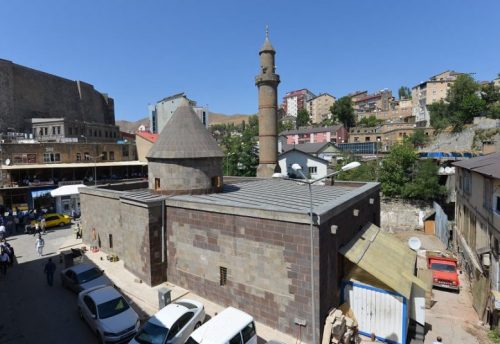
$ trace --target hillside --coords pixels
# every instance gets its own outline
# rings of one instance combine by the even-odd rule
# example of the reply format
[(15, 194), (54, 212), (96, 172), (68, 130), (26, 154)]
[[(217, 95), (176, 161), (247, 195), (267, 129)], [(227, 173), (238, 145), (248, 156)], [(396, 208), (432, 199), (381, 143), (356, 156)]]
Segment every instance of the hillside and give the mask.
[(251, 115), (238, 114), (230, 115), (223, 114), (210, 112), (209, 115), (209, 125), (220, 124), (227, 124), (232, 123), (236, 125), (237, 124), (241, 124), (242, 120), (248, 122), (248, 119)]
[(139, 126), (143, 125), (147, 128), (149, 128), (149, 119), (150, 118), (147, 117), (143, 118), (133, 122), (124, 120), (118, 120), (115, 122), (118, 127), (119, 125), (120, 131), (121, 131), (129, 133), (135, 133), (139, 127)]

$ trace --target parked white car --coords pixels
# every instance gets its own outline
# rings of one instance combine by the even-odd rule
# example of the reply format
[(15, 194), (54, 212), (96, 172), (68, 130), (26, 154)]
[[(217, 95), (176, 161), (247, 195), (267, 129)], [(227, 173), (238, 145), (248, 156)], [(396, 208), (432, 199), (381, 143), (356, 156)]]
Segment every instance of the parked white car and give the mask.
[(103, 285), (114, 285), (103, 273), (103, 271), (94, 266), (90, 264), (85, 263), (73, 266), (63, 270), (60, 273), (61, 282), (62, 286), (70, 289), (78, 293), (82, 291), (96, 286)]
[(78, 296), (78, 310), (81, 318), (87, 322), (94, 333), (96, 333), (99, 343), (104, 343), (108, 342), (117, 343), (126, 343), (136, 334), (140, 324), (138, 315), (130, 306), (123, 296), (114, 288), (110, 286), (97, 286), (80, 292)]
[(252, 316), (242, 311), (232, 307), (228, 307), (208, 321), (192, 333), (185, 344), (257, 344), (257, 334), (254, 320)]
[(183, 299), (170, 304), (163, 308), (151, 317), (139, 330), (134, 339), (130, 341), (130, 344), (184, 344), (193, 331), (203, 324), (205, 317), (205, 313), (203, 304), (197, 301), (187, 299)]

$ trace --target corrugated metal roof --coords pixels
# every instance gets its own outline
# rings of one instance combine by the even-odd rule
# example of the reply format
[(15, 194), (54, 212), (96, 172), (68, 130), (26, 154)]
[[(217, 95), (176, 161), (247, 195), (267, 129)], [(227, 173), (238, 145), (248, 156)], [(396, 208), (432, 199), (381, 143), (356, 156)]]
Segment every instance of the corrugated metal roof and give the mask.
[[(271, 211), (304, 214), (308, 214), (310, 203), (308, 185), (291, 180), (286, 180), (274, 178), (236, 184), (224, 184), (223, 191), (218, 193), (203, 195), (180, 195), (169, 197), (167, 203), (171, 200), (234, 207), (257, 209)], [(313, 205), (313, 213), (320, 216), (343, 203), (348, 201), (356, 196), (379, 186), (378, 183), (369, 182), (367, 183), (360, 183), (359, 186), (332, 186), (312, 185)]]
[(416, 259), (416, 253), (403, 243), (397, 239), (383, 232), (376, 225), (370, 224), (362, 229), (350, 242), (339, 250), (347, 259), (379, 280), (393, 290), (408, 298), (411, 294), (412, 283), (419, 283), (418, 278), (414, 274)]
[(453, 165), (462, 168), (470, 170), (474, 172), (478, 173), (495, 178), (500, 178), (500, 153), (493, 153), (487, 155), (460, 161), (453, 163)]

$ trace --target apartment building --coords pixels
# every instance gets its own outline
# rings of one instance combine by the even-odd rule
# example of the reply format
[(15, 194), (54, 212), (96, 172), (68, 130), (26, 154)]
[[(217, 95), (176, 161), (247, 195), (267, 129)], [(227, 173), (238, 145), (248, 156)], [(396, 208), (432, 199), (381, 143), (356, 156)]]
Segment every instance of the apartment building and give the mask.
[(314, 127), (300, 128), (296, 130), (288, 130), (281, 133), (278, 135), (286, 137), (286, 144), (318, 143), (325, 142), (342, 143), (347, 142), (349, 135), (347, 131), (344, 126), (340, 125), (334, 125), (336, 126), (324, 127)]
[(186, 103), (193, 107), (193, 109), (204, 125), (204, 126), (208, 128), (208, 107), (198, 106), (196, 101), (189, 99), (186, 94), (183, 92), (166, 97), (154, 104), (149, 106), (148, 108), (150, 123), (150, 129), (152, 133), (159, 134), (166, 124), (170, 119), (177, 108), (181, 105)]
[(473, 305), (480, 318), (490, 323), (494, 327), (498, 327), (500, 295), (500, 266), (499, 261), (500, 251), (500, 152), (453, 163), (456, 169), (456, 202), (455, 206), (456, 218), (456, 224), (454, 240), (462, 262), (462, 269), (472, 283)]
[(439, 101), (445, 98), (450, 87), (460, 73), (453, 71), (446, 71), (431, 77), (429, 80), (420, 83), (412, 88), (412, 101), (413, 115), (415, 118), (415, 122), (418, 126), (425, 127), (430, 125), (430, 115), (427, 106), (431, 104)]
[(283, 99), (282, 107), (284, 110), (287, 116), (292, 116), (297, 117), (298, 112), (302, 109), (306, 108), (307, 102), (315, 97), (313, 93), (307, 89), (300, 89), (302, 90), (297, 90), (286, 93)]
[(377, 114), (382, 112), (386, 113), (390, 111), (390, 103), (393, 99), (392, 95), (392, 91), (385, 89), (378, 92), (371, 94), (357, 95), (353, 102), (353, 106), (358, 121), (359, 120), (365, 117), (369, 117)]
[(72, 120), (64, 118), (31, 118), (31, 137), (39, 142), (110, 142), (118, 140), (120, 137), (119, 127), (113, 124), (95, 123)]
[(330, 109), (335, 102), (336, 98), (328, 93), (323, 93), (307, 101), (307, 111), (309, 112), (312, 123), (319, 123), (331, 115)]

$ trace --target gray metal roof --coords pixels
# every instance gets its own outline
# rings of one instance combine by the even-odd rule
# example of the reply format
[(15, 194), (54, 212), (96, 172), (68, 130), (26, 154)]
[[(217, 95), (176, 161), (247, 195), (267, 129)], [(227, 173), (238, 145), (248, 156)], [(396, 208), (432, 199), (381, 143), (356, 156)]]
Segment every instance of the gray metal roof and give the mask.
[(493, 153), (487, 155), (469, 159), (463, 160), (453, 163), (453, 165), (462, 168), (466, 169), (491, 177), (500, 179), (500, 153)]
[[(225, 184), (222, 193), (218, 193), (203, 195), (178, 195), (167, 198), (167, 205), (172, 201), (192, 202), (193, 203), (233, 207), (234, 208), (246, 208), (288, 213), (309, 214), (310, 201), (308, 189), (308, 185), (292, 180), (285, 180), (277, 178), (273, 178), (251, 182), (235, 184)], [(378, 187), (379, 183), (360, 183), (355, 186), (349, 183), (350, 186), (330, 186), (312, 185), (313, 203), (313, 213), (319, 215), (323, 214), (338, 206), (354, 197), (374, 188)]]
[(191, 106), (183, 105), (178, 107), (160, 134), (156, 142), (147, 154), (146, 158), (167, 159), (200, 158), (221, 157), (225, 157), (217, 143), (204, 126), (194, 111)]
[(333, 145), (332, 143), (328, 142), (322, 142), (320, 143), (313, 143), (291, 144), (284, 144), (283, 147), (284, 152), (290, 151), (290, 150), (294, 149), (307, 153), (312, 154), (316, 154), (323, 148), (328, 145)]
[(124, 194), (120, 196), (120, 198), (130, 200), (146, 203), (151, 202), (156, 202), (161, 201), (166, 199), (166, 196), (158, 194), (152, 192), (148, 189), (139, 189), (137, 190), (133, 190), (126, 192), (122, 193)]

